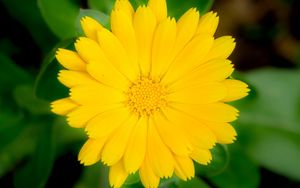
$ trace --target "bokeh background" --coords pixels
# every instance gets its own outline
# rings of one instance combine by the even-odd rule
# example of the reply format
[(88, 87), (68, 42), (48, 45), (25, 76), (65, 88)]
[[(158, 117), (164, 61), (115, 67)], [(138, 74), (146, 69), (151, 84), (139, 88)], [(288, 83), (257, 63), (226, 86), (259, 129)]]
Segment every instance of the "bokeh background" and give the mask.
[[(246, 99), (233, 103), (240, 109), (240, 119), (233, 123), (238, 133), (237, 142), (228, 146), (218, 145), (213, 151), (213, 162), (207, 166), (196, 165), (196, 178), (188, 182), (182, 182), (175, 178), (162, 181), (161, 188), (261, 188), (269, 187), (292, 188), (300, 187), (300, 26), (300, 1), (293, 0), (168, 0), (170, 14), (177, 17), (190, 7), (197, 6), (202, 15), (211, 8), (220, 15), (220, 23), (216, 36), (231, 35), (236, 38), (237, 46), (231, 58), (237, 70), (233, 76), (247, 82), (252, 90)], [(113, 0), (0, 0), (0, 188), (37, 188), (48, 187), (67, 188), (71, 187), (80, 188), (108, 188), (107, 168), (99, 164), (84, 168), (77, 160), (78, 151), (86, 138), (81, 130), (68, 127), (64, 119), (50, 113), (49, 102), (65, 95), (67, 91), (57, 82), (56, 75), (60, 67), (54, 58), (56, 47), (72, 47), (71, 43), (83, 33), (78, 26), (81, 16), (90, 15), (106, 26), (108, 22), (108, 15), (114, 2)], [(124, 187), (141, 188), (137, 175), (131, 175)], [(146, 2), (143, 0), (132, 0), (135, 6)]]

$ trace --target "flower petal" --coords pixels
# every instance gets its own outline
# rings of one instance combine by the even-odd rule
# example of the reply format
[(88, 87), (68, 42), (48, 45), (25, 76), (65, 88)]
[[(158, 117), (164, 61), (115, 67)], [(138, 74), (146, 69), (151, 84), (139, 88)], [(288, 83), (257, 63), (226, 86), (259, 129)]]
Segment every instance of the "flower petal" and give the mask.
[(109, 135), (119, 128), (122, 125), (130, 118), (130, 115), (128, 109), (124, 108), (120, 108), (116, 109), (110, 110), (99, 114), (93, 118), (88, 122), (86, 127), (85, 130), (90, 138), (100, 138)]
[(217, 142), (223, 144), (228, 144), (233, 143), (236, 138), (237, 134), (234, 128), (228, 123), (224, 123), (208, 122), (204, 122), (204, 124), (210, 128), (215, 135), (217, 139)]
[(195, 9), (197, 8), (191, 8), (178, 20), (177, 25), (177, 34), (175, 47), (173, 51), (173, 56), (176, 56), (184, 47), (192, 38), (195, 34), (198, 25), (199, 17), (199, 12)]
[(87, 166), (90, 165), (91, 165), (99, 161), (100, 159), (100, 154), (103, 146), (106, 140), (106, 137), (102, 137), (104, 138), (96, 139), (90, 139), (85, 143), (80, 151), (78, 158), (79, 162)]
[(117, 130), (107, 142), (104, 147), (102, 153), (102, 161), (109, 166), (113, 165), (120, 160), (123, 156), (133, 129), (138, 121), (137, 116), (133, 115)]
[(227, 95), (223, 101), (228, 102), (234, 101), (242, 98), (248, 95), (248, 92), (251, 90), (247, 87), (249, 86), (243, 82), (238, 80), (228, 79), (221, 82), (224, 84), (227, 89)]
[(103, 85), (99, 83), (99, 84), (77, 86), (70, 89), (70, 98), (76, 102), (83, 105), (92, 105), (96, 104), (101, 105), (115, 104), (120, 103), (126, 100), (124, 93), (113, 88)]
[(109, 178), (110, 186), (114, 188), (119, 188), (123, 185), (126, 180), (128, 176), (128, 173), (125, 171), (123, 162), (121, 161), (120, 161), (116, 164), (111, 166), (109, 172)]
[(162, 140), (156, 129), (156, 127), (154, 124), (150, 124), (148, 130), (148, 146), (147, 153), (149, 157), (150, 161), (149, 162), (153, 170), (157, 176), (167, 178), (172, 176), (174, 171), (174, 161), (173, 156), (169, 149)]
[(148, 157), (146, 155), (144, 162), (143, 162), (139, 171), (140, 178), (143, 184), (146, 188), (157, 188), (159, 185), (160, 178), (156, 175), (151, 167)]
[(152, 50), (152, 61), (151, 65), (152, 65), (151, 69), (152, 75), (155, 78), (159, 77), (163, 73), (165, 72), (168, 67), (170, 63), (170, 57), (172, 50), (173, 50), (176, 38), (176, 29), (177, 31), (176, 23), (175, 19), (172, 19), (168, 18), (164, 20), (158, 25), (154, 36)]
[(138, 58), (137, 51), (137, 43), (134, 29), (133, 27), (132, 18), (127, 15), (125, 11), (121, 10), (113, 10), (111, 14), (111, 29), (114, 35), (119, 39), (128, 55), (131, 61), (135, 62), (137, 65), (137, 56)]
[(153, 37), (156, 26), (156, 20), (155, 16), (152, 11), (149, 7), (141, 6), (139, 6), (135, 14), (133, 22), (137, 40), (139, 52), (139, 62), (140, 68), (143, 74), (144, 75), (148, 75), (150, 70), (151, 57), (152, 51), (152, 47)]
[(205, 61), (208, 61), (214, 59), (224, 59), (228, 58), (233, 51), (235, 47), (235, 43), (233, 38), (230, 36), (222, 36), (224, 37), (220, 37), (216, 39), (215, 39), (212, 47), (210, 50), (210, 51), (205, 58), (204, 62)]
[(134, 10), (131, 4), (128, 0), (116, 0), (114, 7), (114, 10), (119, 10), (123, 11), (128, 15), (129, 15), (131, 18), (134, 12)]
[(210, 149), (214, 146), (216, 142), (216, 138), (212, 131), (203, 123), (196, 119), (185, 114), (184, 113), (171, 108), (165, 108), (165, 113), (168, 119), (172, 122), (173, 126), (174, 127), (178, 127), (182, 130), (181, 134), (186, 134), (188, 139), (191, 144), (193, 144), (192, 148), (197, 147), (204, 149)]
[(210, 50), (212, 46), (213, 42), (213, 38), (211, 36), (203, 35), (199, 35), (191, 40), (185, 47), (177, 57), (171, 65), (168, 71), (164, 77), (162, 78), (165, 83), (171, 83), (177, 80), (184, 75), (188, 73), (194, 69), (202, 63), (203, 63), (202, 60), (207, 54)]
[(206, 104), (216, 102), (221, 100), (225, 98), (227, 93), (226, 87), (224, 87), (224, 85), (220, 83), (214, 82), (215, 83), (210, 83), (194, 86), (196, 87), (191, 87), (180, 90), (175, 91), (171, 94), (167, 95), (168, 101), (180, 102), (180, 103), (201, 104)]
[(125, 168), (128, 173), (133, 173), (137, 171), (140, 167), (144, 159), (146, 151), (147, 135), (148, 123), (148, 119), (145, 117), (141, 117), (138, 122), (134, 128), (125, 153), (124, 158), (124, 164)]
[(75, 46), (76, 50), (82, 59), (83, 59), (88, 63), (91, 61), (99, 61), (103, 60), (103, 57), (105, 57), (103, 50), (102, 50), (97, 42), (91, 39), (85, 37), (81, 37), (76, 41)]
[(69, 98), (62, 98), (64, 99), (60, 99), (55, 101), (51, 103), (51, 111), (56, 114), (61, 115), (65, 115), (75, 108), (79, 106)]
[(63, 49), (60, 48), (56, 53), (56, 57), (58, 61), (61, 65), (67, 69), (78, 71), (85, 71), (85, 69), (86, 63), (81, 59), (77, 53), (69, 50)]
[(174, 156), (175, 160), (175, 174), (181, 179), (185, 181), (186, 181), (194, 177), (195, 173), (193, 161), (188, 157), (176, 156)]
[(229, 77), (232, 73), (234, 69), (232, 63), (231, 65), (231, 61), (223, 59), (213, 59), (215, 60), (208, 61), (208, 62), (201, 65), (189, 74), (185, 75), (175, 82), (168, 86), (168, 90), (171, 91), (175, 91), (189, 87), (193, 87), (205, 83), (209, 82), (222, 81)]
[(88, 121), (97, 115), (110, 110), (119, 108), (123, 107), (119, 104), (117, 105), (88, 105), (80, 106), (74, 110), (67, 114), (68, 119), (67, 117), (68, 124), (72, 127), (77, 128), (81, 128), (85, 126)]
[(103, 59), (103, 61), (95, 62), (97, 61), (91, 61), (87, 66), (87, 70), (90, 75), (100, 82), (113, 88), (120, 89), (118, 90), (124, 91), (129, 88), (130, 81), (125, 77), (110, 63), (109, 63), (107, 59)]
[(194, 105), (196, 104), (191, 104), (173, 103), (172, 105), (173, 107), (193, 116), (196, 118), (200, 120), (204, 120), (214, 122), (230, 122), (236, 120), (238, 115), (238, 110), (235, 108), (227, 104), (221, 103), (202, 104)]
[(181, 130), (176, 126), (174, 126), (172, 122), (167, 119), (161, 114), (156, 114), (155, 117), (150, 119), (150, 123), (155, 125), (158, 132), (160, 136), (164, 142), (175, 154), (183, 156), (188, 156), (190, 144), (188, 141), (188, 139), (182, 130)]
[(205, 149), (203, 149), (195, 148), (192, 152), (190, 156), (194, 160), (198, 163), (203, 165), (207, 165), (212, 160), (212, 156), (210, 151)]
[(102, 29), (98, 34), (98, 41), (105, 54), (109, 60), (116, 68), (117, 69), (131, 80), (133, 81), (137, 78), (139, 71), (137, 62), (135, 62), (131, 61), (129, 57), (121, 43), (118, 38), (109, 31), (106, 29)]
[(73, 87), (80, 85), (86, 85), (95, 84), (99, 83), (89, 75), (88, 74), (84, 72), (74, 71), (65, 70), (61, 70), (58, 75), (58, 79), (61, 83), (70, 88)]
[(166, 18), (167, 18), (167, 5), (166, 0), (149, 0), (148, 2), (148, 6), (151, 8), (155, 15), (158, 23)]
[(207, 34), (213, 36), (217, 28), (219, 22), (219, 18), (216, 13), (210, 12), (208, 12), (200, 18), (197, 31), (197, 34)]
[(91, 39), (96, 40), (97, 40), (97, 31), (101, 30), (103, 28), (101, 24), (99, 22), (92, 18), (87, 16), (84, 17), (80, 20), (81, 26), (86, 36)]

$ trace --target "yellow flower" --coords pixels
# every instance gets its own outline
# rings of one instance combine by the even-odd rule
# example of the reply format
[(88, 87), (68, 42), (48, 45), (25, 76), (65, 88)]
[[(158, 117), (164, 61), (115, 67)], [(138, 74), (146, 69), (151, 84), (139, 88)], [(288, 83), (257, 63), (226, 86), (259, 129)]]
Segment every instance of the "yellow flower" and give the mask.
[(246, 84), (240, 81), (229, 78), (233, 71), (233, 65), (227, 59), (235, 47), (234, 39), (228, 36), (217, 38), (213, 37), (218, 24), (218, 18), (215, 13), (210, 12), (200, 17), (198, 12), (195, 8), (191, 8), (177, 21), (173, 18), (167, 17), (166, 0), (149, 0), (148, 6), (141, 6), (134, 10), (128, 0), (117, 0), (111, 15), (111, 31), (105, 28), (92, 18), (86, 16), (80, 21), (86, 37), (80, 37), (75, 44), (76, 52), (64, 49), (59, 49), (56, 56), (58, 60), (67, 70), (61, 70), (58, 77), (59, 81), (70, 89), (70, 97), (52, 102), (52, 111), (57, 114), (66, 115), (69, 125), (76, 128), (84, 128), (89, 138), (79, 153), (79, 160), (85, 165), (91, 165), (100, 160), (110, 167), (109, 178), (111, 186), (118, 188), (123, 184), (128, 175), (138, 171), (142, 182), (145, 187), (152, 188), (158, 187), (160, 178), (169, 178), (175, 174), (183, 180), (191, 179), (194, 175), (193, 160), (204, 165), (208, 164), (212, 158), (210, 151), (216, 143), (229, 144), (235, 140), (236, 132), (229, 123), (237, 118), (238, 110), (225, 103), (245, 97), (249, 90)]

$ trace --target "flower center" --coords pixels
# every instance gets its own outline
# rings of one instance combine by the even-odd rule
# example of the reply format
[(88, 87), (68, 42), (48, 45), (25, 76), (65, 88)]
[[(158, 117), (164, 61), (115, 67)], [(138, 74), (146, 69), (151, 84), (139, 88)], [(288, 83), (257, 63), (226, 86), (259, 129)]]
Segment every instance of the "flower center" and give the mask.
[(156, 111), (165, 106), (166, 106), (167, 101), (166, 103), (165, 95), (166, 97), (166, 91), (164, 87), (158, 82), (146, 77), (143, 77), (139, 79), (129, 87), (129, 89), (127, 93), (128, 97), (128, 103), (127, 103), (132, 112), (133, 112), (140, 116), (144, 115), (148, 115), (148, 116), (152, 114)]

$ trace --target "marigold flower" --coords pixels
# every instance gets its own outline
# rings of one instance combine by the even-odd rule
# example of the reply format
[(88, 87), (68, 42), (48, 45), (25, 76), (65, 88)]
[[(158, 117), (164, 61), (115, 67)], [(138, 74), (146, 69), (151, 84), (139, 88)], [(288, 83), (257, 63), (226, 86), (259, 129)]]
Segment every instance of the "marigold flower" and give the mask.
[(213, 37), (218, 24), (218, 16), (214, 13), (210, 12), (200, 17), (198, 12), (195, 8), (191, 8), (177, 21), (173, 18), (167, 17), (167, 6), (165, 0), (149, 0), (147, 6), (139, 6), (135, 11), (128, 0), (117, 0), (111, 14), (111, 31), (105, 28), (92, 18), (86, 16), (80, 21), (86, 37), (80, 37), (75, 44), (76, 51), (59, 49), (56, 56), (58, 60), (66, 69), (59, 72), (58, 78), (60, 82), (70, 89), (70, 97), (52, 102), (52, 112), (61, 115), (66, 115), (69, 125), (76, 128), (84, 128), (89, 138), (82, 148), (79, 154), (79, 160), (85, 165), (91, 165), (100, 160), (110, 167), (109, 178), (111, 186), (117, 188), (123, 184), (129, 174), (138, 172), (144, 186), (150, 188), (158, 187), (160, 178), (169, 178), (175, 173), (181, 180), (187, 180), (194, 177), (194, 161), (204, 165), (208, 164), (212, 158), (210, 151), (216, 143), (229, 144), (235, 140), (236, 132), (229, 122), (236, 120), (239, 111), (225, 103), (245, 97), (249, 90), (246, 84), (240, 81), (229, 78), (234, 69), (228, 58), (235, 46), (234, 39), (229, 36), (217, 38)]

